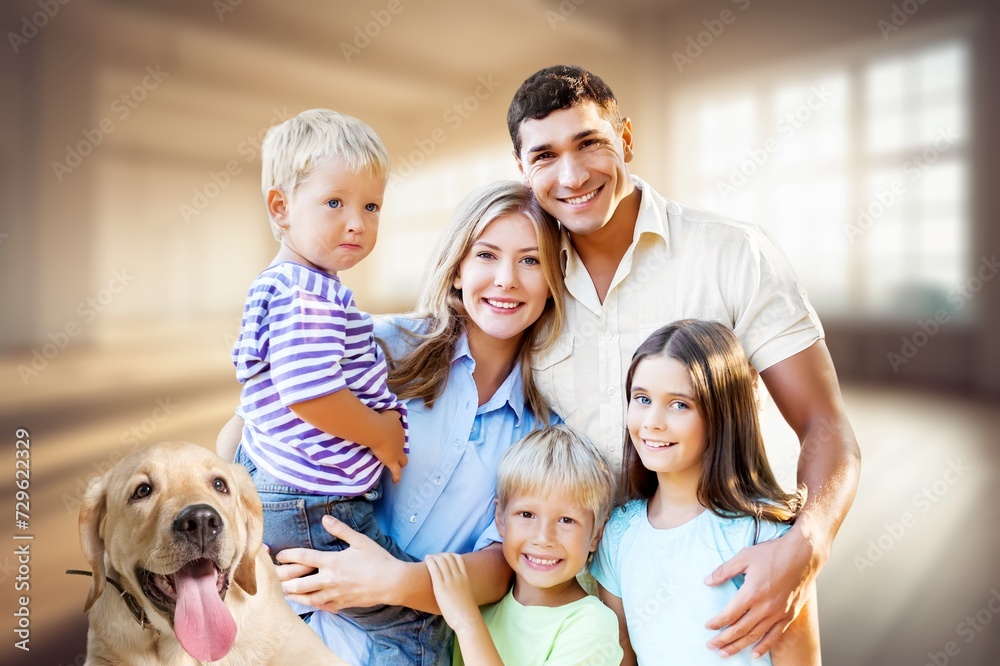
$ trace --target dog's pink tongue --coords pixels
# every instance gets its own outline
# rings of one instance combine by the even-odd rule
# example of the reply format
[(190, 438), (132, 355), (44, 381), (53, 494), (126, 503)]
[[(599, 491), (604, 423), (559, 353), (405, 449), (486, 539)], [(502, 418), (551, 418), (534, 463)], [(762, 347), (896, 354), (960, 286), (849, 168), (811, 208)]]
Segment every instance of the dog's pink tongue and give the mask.
[(177, 593), (177, 601), (174, 619), (174, 631), (181, 645), (190, 656), (203, 661), (215, 661), (225, 656), (233, 645), (236, 635), (236, 623), (220, 597), (217, 587), (217, 571), (209, 560), (198, 560), (185, 566), (174, 575), (174, 582)]

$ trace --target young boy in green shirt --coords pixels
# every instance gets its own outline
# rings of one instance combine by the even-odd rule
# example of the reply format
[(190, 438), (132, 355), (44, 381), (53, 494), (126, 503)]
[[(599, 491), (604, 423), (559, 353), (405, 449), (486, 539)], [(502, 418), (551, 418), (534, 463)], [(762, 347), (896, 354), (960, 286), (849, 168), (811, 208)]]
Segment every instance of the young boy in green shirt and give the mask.
[(425, 557), (442, 615), (456, 633), (455, 665), (472, 665), (619, 664), (623, 654), (619, 644), (617, 617), (595, 597), (587, 594), (576, 578), (596, 548), (612, 506), (615, 483), (612, 472), (599, 451), (581, 434), (561, 424), (532, 432), (510, 448), (499, 465), (497, 486), (496, 525), (503, 542), (504, 557), (515, 573), (515, 583), (503, 600), (480, 609), (476, 606), (462, 560), (449, 552)]

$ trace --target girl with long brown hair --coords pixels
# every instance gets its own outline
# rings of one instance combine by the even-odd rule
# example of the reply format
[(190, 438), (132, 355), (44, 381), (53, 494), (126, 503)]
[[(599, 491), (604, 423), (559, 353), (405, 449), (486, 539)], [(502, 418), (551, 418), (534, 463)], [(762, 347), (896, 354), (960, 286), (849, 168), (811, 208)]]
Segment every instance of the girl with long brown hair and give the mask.
[[(609, 520), (592, 569), (602, 600), (618, 614), (626, 663), (700, 663), (751, 664), (749, 647), (725, 660), (705, 646), (715, 634), (701, 623), (720, 612), (743, 584), (743, 575), (715, 588), (704, 584), (705, 577), (744, 547), (779, 537), (788, 530), (802, 502), (802, 492), (783, 492), (768, 464), (758, 418), (754, 372), (733, 332), (718, 322), (682, 320), (657, 330), (636, 350), (626, 376), (627, 407), (620, 492), (622, 503)], [(815, 620), (815, 591), (785, 635), (779, 649), (753, 664), (798, 665), (819, 664), (818, 631)]]

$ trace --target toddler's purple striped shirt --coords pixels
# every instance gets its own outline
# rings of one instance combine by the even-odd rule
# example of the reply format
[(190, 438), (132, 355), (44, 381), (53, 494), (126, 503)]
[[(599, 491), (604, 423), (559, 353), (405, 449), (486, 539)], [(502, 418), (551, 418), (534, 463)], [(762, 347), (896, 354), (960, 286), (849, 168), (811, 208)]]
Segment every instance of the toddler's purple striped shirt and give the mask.
[(265, 269), (252, 283), (246, 300), (240, 334), (232, 353), (238, 379), (243, 383), (239, 414), (246, 420), (242, 444), (255, 464), (273, 477), (308, 494), (360, 495), (377, 484), (383, 466), (366, 446), (325, 433), (296, 417), (288, 406), (347, 388), (372, 410), (399, 409), (406, 428), (405, 407), (388, 388), (386, 359), (374, 339), (371, 316), (355, 307), (352, 292), (335, 277), (292, 262), (283, 262)]

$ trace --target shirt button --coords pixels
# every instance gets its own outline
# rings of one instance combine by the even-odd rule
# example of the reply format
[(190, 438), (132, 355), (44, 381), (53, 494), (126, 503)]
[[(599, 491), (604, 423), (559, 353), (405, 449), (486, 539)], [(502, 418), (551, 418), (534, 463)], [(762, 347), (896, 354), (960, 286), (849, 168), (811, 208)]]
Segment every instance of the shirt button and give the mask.
[(438, 477), (434, 479), (434, 485), (438, 486), (441, 484), (441, 480), (440, 477)]
[(615, 395), (616, 391), (615, 388), (611, 387), (610, 386), (607, 390), (608, 394), (611, 395)]
[(417, 516), (415, 515), (411, 515), (409, 519), (410, 524), (411, 523), (415, 523), (417, 519)]
[(606, 340), (610, 340), (613, 338), (613, 334), (610, 332), (606, 332), (605, 334), (605, 338)]

